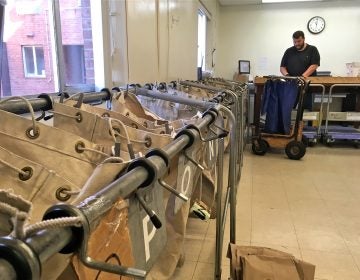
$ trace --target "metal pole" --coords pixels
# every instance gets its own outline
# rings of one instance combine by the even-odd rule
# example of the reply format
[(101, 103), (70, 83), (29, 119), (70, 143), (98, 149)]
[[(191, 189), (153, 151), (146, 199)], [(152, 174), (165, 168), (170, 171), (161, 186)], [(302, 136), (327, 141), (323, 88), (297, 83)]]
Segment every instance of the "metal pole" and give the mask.
[(64, 248), (70, 241), (72, 237), (72, 233), (70, 227), (62, 228), (61, 227), (61, 231), (57, 229), (50, 229), (45, 231), (41, 231), (32, 236), (27, 238), (25, 242), (29, 245), (39, 258), (40, 262), (44, 263), (47, 260), (54, 255), (54, 251), (57, 252)]
[(321, 97), (321, 101), (319, 115), (319, 123), (317, 132), (317, 136), (320, 136), (321, 134), (321, 130), (323, 110), (323, 104), (325, 92), (325, 86), (322, 84), (311, 84), (308, 86), (313, 87), (321, 87), (322, 89)]
[[(232, 132), (230, 136), (231, 143), (230, 145), (231, 149), (230, 154), (229, 175), (230, 197), (230, 242), (235, 243), (236, 241), (236, 184), (237, 166), (237, 162), (239, 143), (239, 135), (237, 125), (238, 120), (237, 119), (233, 125), (235, 129), (235, 133)], [(226, 93), (230, 93), (233, 97), (235, 110), (234, 115), (238, 119), (238, 102), (237, 95), (231, 91), (227, 90), (226, 89)]]
[[(20, 114), (29, 113), (29, 109), (26, 103), (22, 100), (13, 100), (0, 104), (0, 110), (11, 112), (16, 114)], [(41, 111), (41, 110), (45, 111), (51, 109), (54, 102), (53, 96), (44, 94), (40, 97), (28, 99), (34, 110), (35, 111)], [(104, 91), (99, 92), (93, 92), (85, 93), (83, 101), (85, 103), (90, 103), (95, 101), (104, 100), (109, 100), (110, 96), (108, 92)], [(74, 100), (78, 100), (79, 96), (77, 96), (72, 99)]]
[(164, 93), (158, 93), (154, 91), (145, 89), (143, 88), (136, 88), (134, 93), (136, 94), (134, 95), (140, 95), (153, 98), (169, 101), (173, 102), (187, 105), (204, 109), (214, 106), (215, 102), (196, 100), (168, 94)]
[(223, 181), (223, 165), (224, 157), (223, 159), (224, 149), (224, 139), (220, 137), (219, 142), (218, 154), (217, 165), (217, 182), (216, 205), (216, 211), (217, 209), (216, 218), (216, 244), (215, 267), (215, 279), (221, 280), (221, 265), (222, 259), (223, 237), (224, 231), (222, 231), (222, 203)]
[(222, 92), (224, 89), (207, 85), (202, 84), (188, 81), (181, 81), (180, 84), (185, 86), (189, 86), (203, 89), (216, 92)]
[(16, 279), (16, 272), (11, 264), (7, 261), (3, 259), (0, 259), (0, 280), (3, 280)]

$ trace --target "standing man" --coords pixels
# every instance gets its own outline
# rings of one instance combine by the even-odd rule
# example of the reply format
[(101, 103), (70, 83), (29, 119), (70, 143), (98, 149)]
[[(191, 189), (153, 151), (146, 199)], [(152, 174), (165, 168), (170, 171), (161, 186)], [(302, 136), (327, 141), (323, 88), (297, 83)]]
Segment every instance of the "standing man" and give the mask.
[(316, 47), (305, 43), (305, 37), (303, 31), (296, 31), (293, 35), (293, 40), (294, 46), (287, 49), (284, 54), (281, 63), (280, 72), (285, 76), (289, 75), (292, 76), (304, 76), (302, 77), (316, 76), (316, 70), (320, 65), (320, 56), (318, 51)]
[[(293, 33), (293, 42), (294, 46), (287, 49), (284, 54), (281, 61), (280, 72), (285, 76), (304, 76), (302, 77), (316, 76), (317, 73), (316, 70), (320, 65), (320, 55), (316, 47), (305, 43), (305, 37), (303, 31), (297, 31)], [(305, 95), (304, 102), (304, 108), (311, 110), (312, 108), (312, 95), (310, 91)]]

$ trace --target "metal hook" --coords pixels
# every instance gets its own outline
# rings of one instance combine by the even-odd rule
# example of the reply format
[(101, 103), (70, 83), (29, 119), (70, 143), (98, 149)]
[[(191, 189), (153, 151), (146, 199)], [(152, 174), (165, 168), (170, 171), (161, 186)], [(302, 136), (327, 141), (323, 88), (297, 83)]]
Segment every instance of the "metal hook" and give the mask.
[(80, 93), (79, 96), (77, 103), (73, 106), (76, 108), (80, 108), (83, 103), (84, 97), (84, 93)]
[(40, 116), (35, 119), (36, 121), (40, 121), (40, 120), (44, 119), (45, 115), (45, 111), (42, 111)]
[(161, 179), (158, 180), (158, 181), (160, 185), (173, 194), (177, 197), (181, 199), (186, 202), (190, 199), (185, 195), (182, 193), (177, 191), (169, 185), (164, 181)]
[(132, 268), (119, 265), (115, 265), (110, 263), (102, 262), (94, 260), (89, 256), (87, 255), (88, 247), (88, 242), (90, 235), (90, 228), (88, 223), (83, 223), (83, 227), (82, 227), (84, 235), (83, 238), (79, 254), (81, 262), (85, 265), (93, 269), (111, 273), (119, 275), (129, 276), (138, 278), (145, 279), (146, 271), (135, 268)]
[(198, 167), (200, 169), (203, 171), (206, 169), (192, 158), (185, 152), (184, 153), (185, 157)]
[(162, 224), (155, 211), (149, 208), (146, 204), (146, 203), (139, 193), (138, 190), (135, 194), (135, 195), (138, 200), (140, 204), (143, 208), (147, 214), (150, 218), (151, 221), (156, 229), (157, 229), (161, 228)]

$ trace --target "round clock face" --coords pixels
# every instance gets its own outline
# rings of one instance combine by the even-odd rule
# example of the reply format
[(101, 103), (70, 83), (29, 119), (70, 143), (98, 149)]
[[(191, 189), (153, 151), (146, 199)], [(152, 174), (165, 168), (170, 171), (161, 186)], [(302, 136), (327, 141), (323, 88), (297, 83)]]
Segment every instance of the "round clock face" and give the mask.
[(311, 18), (308, 23), (308, 29), (311, 33), (316, 34), (317, 34), (323, 31), (325, 27), (325, 21), (322, 17), (316, 16), (312, 18)]

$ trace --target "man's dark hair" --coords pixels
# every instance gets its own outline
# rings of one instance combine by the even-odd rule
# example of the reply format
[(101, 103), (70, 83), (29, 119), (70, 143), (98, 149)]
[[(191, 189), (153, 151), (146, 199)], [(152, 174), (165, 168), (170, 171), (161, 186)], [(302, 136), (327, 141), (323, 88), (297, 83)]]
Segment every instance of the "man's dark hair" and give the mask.
[(299, 39), (300, 37), (305, 38), (304, 33), (304, 32), (299, 30), (299, 31), (294, 32), (293, 35), (293, 39)]

